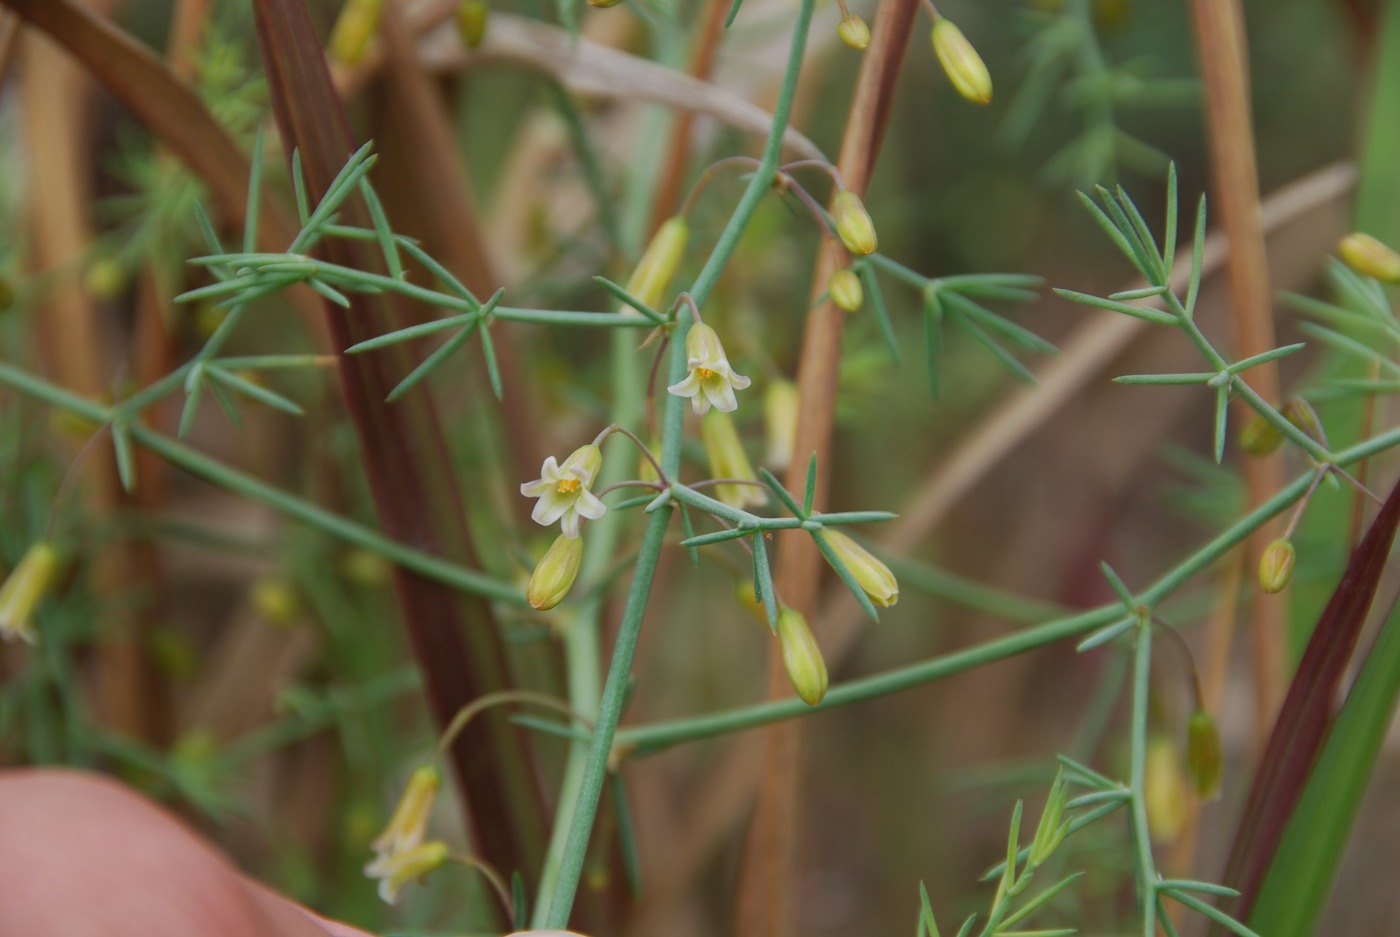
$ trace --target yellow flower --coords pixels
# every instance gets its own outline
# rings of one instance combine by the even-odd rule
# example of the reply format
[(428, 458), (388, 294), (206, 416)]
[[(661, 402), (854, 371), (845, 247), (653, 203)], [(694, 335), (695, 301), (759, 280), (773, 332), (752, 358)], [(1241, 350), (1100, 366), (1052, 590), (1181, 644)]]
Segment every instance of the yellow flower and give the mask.
[(774, 471), (786, 469), (792, 460), (796, 443), (797, 425), (800, 401), (797, 385), (791, 381), (779, 379), (770, 383), (764, 401), (766, 430), (768, 441), (768, 452), (763, 464)]
[[(739, 479), (757, 482), (757, 476), (746, 454), (732, 419), (727, 413), (716, 409), (701, 418), (701, 431), (712, 477), (718, 479)], [(720, 484), (716, 486), (716, 499), (738, 508), (764, 504), (767, 499), (763, 489), (755, 485)]]
[(29, 547), (20, 562), (0, 587), (0, 639), (8, 640), (16, 637), (29, 644), (35, 643), (36, 637), (33, 625), (33, 614), (37, 607), (54, 590), (61, 568), (60, 554), (51, 543), (40, 541)]
[(1260, 559), (1259, 578), (1261, 589), (1270, 594), (1281, 592), (1287, 585), (1291, 578), (1296, 558), (1295, 548), (1288, 539), (1280, 538), (1269, 543)]
[(527, 598), (531, 606), (538, 610), (548, 610), (554, 608), (566, 597), (575, 581), (580, 570), (583, 550), (581, 537), (571, 538), (561, 533), (555, 540), (549, 549), (536, 565), (527, 588)]
[(792, 608), (784, 606), (780, 610), (777, 627), (785, 668), (791, 682), (799, 697), (809, 705), (817, 705), (825, 696), (828, 686), (828, 674), (822, 653), (804, 616)]
[(935, 23), (932, 33), (933, 48), (946, 74), (960, 95), (970, 102), (986, 105), (992, 99), (992, 82), (987, 68), (975, 49), (955, 24), (941, 16)]
[(832, 202), (832, 215), (838, 235), (845, 246), (852, 254), (867, 255), (876, 252), (878, 245), (878, 239), (872, 221), (859, 196), (848, 189), (843, 189), (837, 193)]
[(605, 513), (606, 505), (589, 490), (601, 467), (602, 455), (597, 445), (588, 444), (576, 450), (560, 466), (553, 456), (548, 456), (542, 466), (540, 479), (521, 484), (520, 489), (522, 495), (540, 499), (532, 512), (532, 520), (543, 526), (548, 526), (559, 520), (565, 537), (574, 538), (579, 536), (580, 518), (597, 519)]
[(362, 59), (379, 26), (384, 0), (347, 0), (332, 30), (329, 42), (330, 57), (344, 65), (355, 65)]
[(885, 608), (897, 604), (899, 590), (896, 578), (885, 564), (847, 535), (833, 528), (824, 528), (822, 534), (833, 551), (852, 574), (858, 584), (874, 604)]
[(441, 782), (440, 771), (429, 763), (420, 767), (411, 775), (389, 824), (370, 847), (379, 855), (371, 865), (378, 866), (395, 856), (413, 849), (421, 843), (433, 802)]
[(694, 412), (703, 417), (712, 405), (722, 412), (733, 412), (737, 407), (736, 390), (747, 388), (751, 383), (750, 379), (733, 371), (727, 359), (725, 351), (715, 330), (704, 323), (694, 323), (686, 336), (686, 345), (688, 376), (682, 381), (668, 387), (669, 392), (677, 396), (691, 398)]
[(688, 224), (682, 216), (676, 216), (669, 219), (659, 227), (626, 285), (627, 292), (654, 309), (660, 305), (665, 297), (665, 291), (683, 258), (688, 238)]
[(419, 879), (440, 867), (450, 858), (450, 849), (445, 842), (433, 840), (403, 851), (379, 856), (365, 867), (367, 877), (380, 879), (378, 892), (381, 899), (390, 904), (395, 904), (402, 887), (412, 880)]
[(1338, 246), (1338, 252), (1345, 263), (1358, 273), (1389, 283), (1400, 283), (1400, 255), (1388, 246), (1374, 237), (1363, 233), (1355, 232), (1344, 237)]
[(835, 305), (849, 313), (857, 312), (863, 304), (863, 289), (859, 276), (851, 269), (840, 269), (833, 272), (828, 281), (828, 294)]
[(856, 50), (863, 50), (868, 47), (871, 37), (869, 27), (861, 17), (853, 13), (847, 13), (837, 26), (838, 35), (844, 44)]

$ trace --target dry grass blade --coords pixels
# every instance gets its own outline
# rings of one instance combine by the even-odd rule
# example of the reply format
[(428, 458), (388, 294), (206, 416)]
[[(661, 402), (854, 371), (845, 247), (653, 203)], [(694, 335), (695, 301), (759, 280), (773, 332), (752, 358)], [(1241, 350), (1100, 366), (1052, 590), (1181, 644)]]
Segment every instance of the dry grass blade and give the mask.
[[(0, 0), (34, 26), (43, 30), (83, 64), (105, 89), (162, 138), (162, 142), (204, 179), (224, 214), (230, 218), (241, 218), (246, 204), (249, 164), (236, 145), (191, 90), (145, 47), (106, 21), (67, 0)], [(271, 249), (281, 249), (295, 237), (295, 227), (282, 205), (265, 195), (260, 215), (260, 240)]]
[[(382, 529), (390, 537), (424, 546), (471, 566), (477, 565), (463, 518), (461, 499), (431, 397), (421, 384), (389, 406), (384, 400), (411, 367), (411, 348), (401, 344), (370, 354), (340, 357), (340, 373), (346, 404), (359, 437), (361, 454)], [(508, 875), (518, 870), (530, 882), (539, 870), (545, 838), (544, 815), (537, 779), (522, 734), (499, 713), (474, 720), (459, 736), (450, 751), (480, 857)], [(284, 138), (298, 149), (313, 198), (324, 192), (354, 149), (347, 121), (331, 83), (316, 35), (302, 0), (260, 0), (254, 5), (255, 24), (274, 107)], [(474, 698), (509, 686), (504, 651), (488, 604), (401, 569), (395, 570), (395, 584), (413, 652), (424, 674), (429, 706), (442, 726)], [(327, 318), (336, 347), (344, 348), (407, 324), (402, 310), (389, 297), (355, 294), (349, 312), (330, 307)], [(384, 264), (362, 243), (333, 239), (325, 247), (331, 262), (378, 271)], [(371, 224), (363, 202), (346, 202), (346, 221), (365, 226)]]
[(1238, 919), (1246, 919), (1333, 719), (1337, 695), (1384, 570), (1400, 519), (1400, 484), (1395, 486), (1366, 535), (1355, 551), (1312, 634), (1280, 710), (1249, 795), (1223, 881), (1242, 892), (1231, 911)]

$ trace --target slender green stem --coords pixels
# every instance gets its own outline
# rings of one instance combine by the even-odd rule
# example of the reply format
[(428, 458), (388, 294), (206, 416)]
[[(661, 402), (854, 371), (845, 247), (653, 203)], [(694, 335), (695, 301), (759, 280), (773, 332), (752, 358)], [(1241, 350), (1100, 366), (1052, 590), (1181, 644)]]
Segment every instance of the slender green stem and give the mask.
[[(514, 585), (390, 539), (374, 529), (328, 511), (312, 503), (255, 478), (134, 422), (128, 427), (131, 439), (194, 475), (346, 541), (376, 553), (422, 575), (485, 598), (517, 605), (526, 605), (524, 592)], [(123, 417), (120, 407), (109, 407), (70, 392), (5, 363), (0, 363), (0, 382), (34, 398), (102, 425)]]
[(1145, 784), (1148, 712), (1148, 694), (1151, 662), (1152, 624), (1150, 616), (1143, 616), (1138, 623), (1134, 660), (1130, 738), (1130, 775), (1132, 836), (1135, 847), (1140, 896), (1143, 906), (1144, 937), (1155, 937), (1156, 872), (1146, 811)]
[[(624, 611), (579, 792), (569, 824), (569, 832), (545, 923), (546, 928), (567, 928), (625, 695), (625, 689), (657, 561), (671, 514), (669, 507), (654, 514), (648, 523)], [(689, 292), (698, 306), (709, 296), (775, 174), (801, 65), (815, 0), (802, 0), (795, 22), (788, 61), (760, 167), (729, 220), (706, 263)], [(663, 417), (662, 469), (667, 477), (679, 477), (685, 400), (668, 394)], [(670, 383), (683, 378), (685, 362), (684, 339), (692, 318), (684, 310), (679, 314), (670, 355)]]
[[(1053, 621), (956, 652), (831, 687), (821, 704), (810, 706), (795, 698), (763, 702), (698, 716), (668, 720), (624, 729), (617, 733), (617, 746), (627, 754), (648, 754), (679, 743), (751, 728), (895, 693), (1074, 637), (1084, 635), (1118, 620), (1124, 614), (1121, 602), (1114, 603)], [(1313, 478), (1311, 470), (1288, 484), (1279, 493), (1205, 545), (1137, 596), (1135, 604), (1155, 605), (1301, 497)]]

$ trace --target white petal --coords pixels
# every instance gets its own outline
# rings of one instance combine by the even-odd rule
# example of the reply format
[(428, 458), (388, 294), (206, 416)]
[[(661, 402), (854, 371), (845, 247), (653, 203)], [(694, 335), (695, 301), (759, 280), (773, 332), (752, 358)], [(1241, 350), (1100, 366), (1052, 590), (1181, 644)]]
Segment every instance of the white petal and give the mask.
[(711, 402), (707, 394), (703, 392), (697, 392), (692, 398), (692, 402), (693, 412), (698, 416), (703, 416), (708, 412)]
[(540, 498), (532, 512), (532, 519), (537, 523), (543, 526), (549, 526), (567, 513), (572, 506), (572, 500), (553, 491), (552, 491)]
[(606, 506), (602, 500), (586, 489), (580, 491), (575, 506), (576, 512), (583, 517), (590, 519), (599, 519), (606, 511)]
[(712, 380), (703, 385), (704, 393), (710, 403), (723, 412), (731, 412), (737, 409), (737, 400), (729, 380)]
[(557, 487), (557, 482), (544, 478), (520, 484), (520, 490), (521, 494), (528, 497), (542, 497)]
[(579, 535), (579, 513), (575, 510), (568, 510), (562, 515), (561, 526), (564, 535), (570, 539), (576, 539)]
[(751, 379), (745, 376), (735, 373), (730, 373), (729, 380), (734, 389), (744, 389), (751, 385)]
[(690, 374), (681, 382), (668, 386), (667, 391), (674, 395), (682, 397), (695, 397), (700, 393), (701, 383), (692, 367)]

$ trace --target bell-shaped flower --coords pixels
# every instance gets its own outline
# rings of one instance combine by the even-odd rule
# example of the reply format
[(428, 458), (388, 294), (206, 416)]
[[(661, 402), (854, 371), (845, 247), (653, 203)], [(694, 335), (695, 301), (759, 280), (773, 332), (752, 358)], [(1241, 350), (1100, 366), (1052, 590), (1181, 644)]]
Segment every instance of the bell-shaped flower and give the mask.
[(396, 904), (400, 889), (410, 881), (421, 878), (440, 867), (451, 858), (450, 848), (444, 841), (433, 840), (402, 851), (382, 855), (365, 867), (367, 877), (380, 879), (378, 891), (380, 898), (389, 904)]
[(431, 809), (441, 782), (440, 772), (434, 765), (428, 764), (420, 767), (411, 775), (390, 822), (370, 847), (379, 855), (374, 864), (379, 864), (395, 854), (402, 853), (417, 847), (422, 841)]
[(553, 456), (547, 457), (542, 466), (540, 479), (521, 484), (520, 489), (522, 495), (540, 499), (532, 512), (532, 520), (543, 526), (548, 526), (559, 520), (565, 537), (574, 538), (579, 536), (580, 518), (597, 519), (605, 513), (606, 506), (590, 489), (601, 468), (602, 458), (600, 449), (596, 445), (588, 444), (577, 449), (560, 465)]
[(48, 542), (41, 541), (30, 546), (12, 573), (0, 586), (0, 639), (7, 640), (13, 637), (30, 644), (36, 641), (33, 619), (34, 611), (55, 588), (61, 569), (61, 558), (57, 549)]
[(682, 381), (668, 387), (668, 391), (676, 396), (692, 398), (693, 412), (703, 417), (712, 405), (720, 411), (731, 412), (738, 408), (734, 391), (748, 387), (751, 383), (750, 379), (733, 371), (725, 355), (725, 351), (715, 330), (704, 323), (696, 323), (690, 329), (686, 338), (688, 376)]

